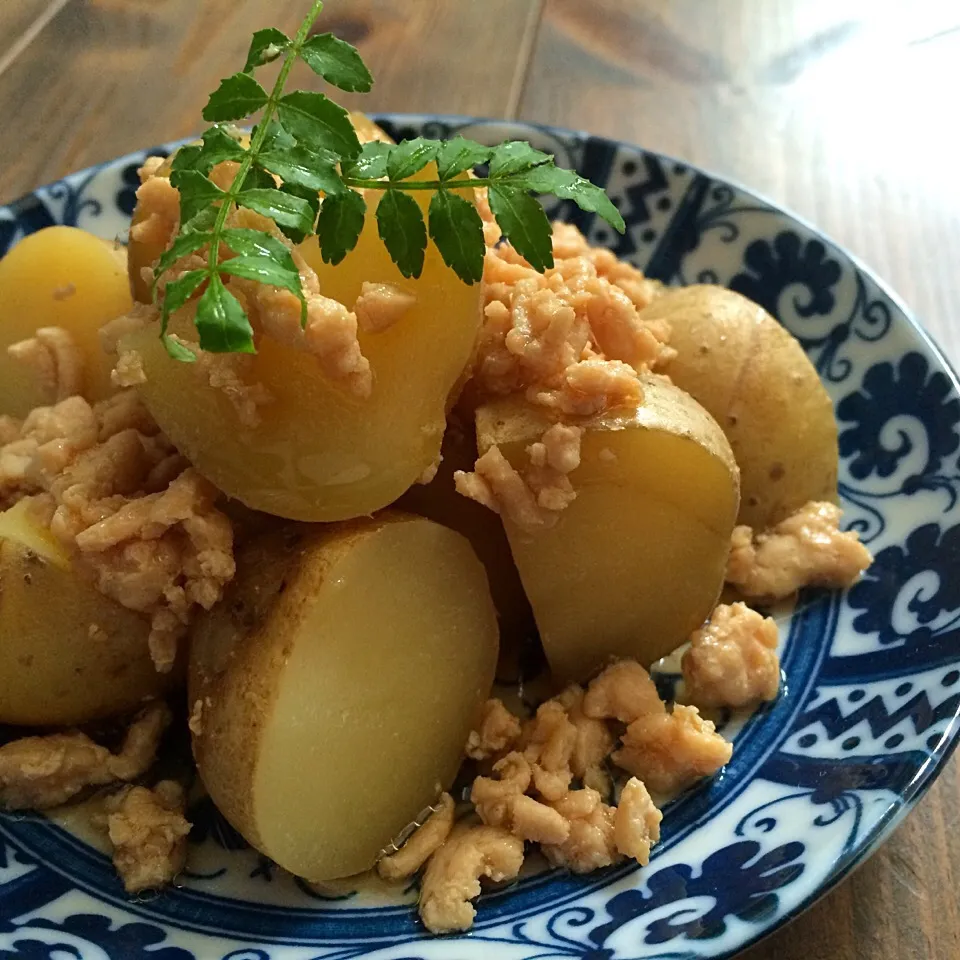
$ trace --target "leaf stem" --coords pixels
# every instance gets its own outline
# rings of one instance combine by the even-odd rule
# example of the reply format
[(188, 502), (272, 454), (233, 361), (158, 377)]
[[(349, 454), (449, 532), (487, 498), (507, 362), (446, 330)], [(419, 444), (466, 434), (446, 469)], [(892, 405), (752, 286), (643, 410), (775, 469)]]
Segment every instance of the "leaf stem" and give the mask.
[(236, 174), (222, 202), (212, 230), (213, 235), (209, 247), (208, 273), (212, 276), (216, 273), (219, 265), (220, 238), (231, 210), (240, 192), (240, 188), (259, 154), (268, 133), (268, 125), (277, 107), (291, 70), (307, 38), (310, 29), (322, 10), (324, 0), (315, 0), (310, 11), (301, 24), (288, 50), (277, 78), (264, 107), (260, 122)]

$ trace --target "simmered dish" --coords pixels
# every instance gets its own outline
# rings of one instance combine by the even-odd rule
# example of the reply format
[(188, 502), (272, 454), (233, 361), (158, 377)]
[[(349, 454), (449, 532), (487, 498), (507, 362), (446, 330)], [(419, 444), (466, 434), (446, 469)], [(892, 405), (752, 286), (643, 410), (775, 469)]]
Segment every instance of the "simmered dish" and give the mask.
[[(202, 143), (144, 163), (128, 247), (115, 247), (69, 226), (27, 237), (0, 262), (0, 725), (0, 809), (47, 810), (96, 794), (116, 867), (130, 893), (174, 883), (187, 858), (186, 796), (204, 790), (249, 844), (295, 875), (316, 884), (371, 871), (402, 888), (418, 875), (420, 918), (435, 934), (469, 929), (483, 882), (513, 879), (536, 848), (550, 865), (582, 874), (631, 859), (644, 866), (659, 838), (663, 803), (725, 767), (734, 749), (713, 724), (720, 709), (753, 709), (779, 695), (778, 624), (763, 609), (807, 586), (846, 588), (871, 561), (836, 506), (837, 432), (830, 401), (798, 343), (758, 305), (716, 286), (667, 289), (562, 222), (541, 228), (531, 192), (550, 189), (616, 220), (590, 186), (526, 145), (393, 143), (362, 115), (323, 114), (337, 162), (296, 152), (312, 102), (277, 93), (258, 105), (280, 119), (241, 135), (214, 94)], [(538, 639), (547, 663), (540, 702), (523, 710), (503, 692), (524, 677), (519, 648)], [(189, 729), (196, 771), (173, 780), (154, 773), (171, 725)], [(673, 702), (662, 700), (650, 670), (676, 650), (684, 677)], [(322, 76), (345, 89), (363, 89), (352, 54), (335, 49), (351, 71)], [(254, 38), (249, 69), (282, 55)], [(310, 62), (306, 28), (288, 46)], [(104, 738), (105, 719), (124, 734)]]

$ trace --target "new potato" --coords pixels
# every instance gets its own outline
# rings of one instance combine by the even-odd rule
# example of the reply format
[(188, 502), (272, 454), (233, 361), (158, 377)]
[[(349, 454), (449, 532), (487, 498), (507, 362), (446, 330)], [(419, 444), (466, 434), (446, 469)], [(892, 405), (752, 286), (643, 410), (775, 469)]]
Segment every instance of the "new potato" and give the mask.
[(202, 780), (218, 808), (249, 842), (293, 874), (318, 882), (369, 870), (382, 847), (454, 781), (468, 733), (491, 686), (497, 655), (496, 617), (482, 567), (463, 536), (425, 519), (392, 512), (374, 519), (330, 526), (287, 525), (248, 544), (239, 554), (237, 575), (223, 602), (198, 621), (192, 645), (189, 685), (194, 712), (194, 753)]
[[(504, 519), (506, 531), (552, 670), (562, 681), (582, 681), (611, 658), (634, 658), (646, 666), (675, 649), (710, 614), (721, 591), (731, 535), (739, 504), (738, 471), (729, 445), (713, 418), (693, 399), (661, 377), (643, 377), (644, 401), (638, 408), (615, 411), (582, 421), (581, 464), (569, 476), (577, 495), (552, 527), (529, 532)], [(551, 423), (544, 412), (519, 398), (508, 398), (477, 409), (477, 432), (481, 454), (495, 443), (515, 468), (522, 470), (527, 462), (526, 447), (540, 438)]]
[(46, 392), (33, 369), (6, 354), (9, 345), (32, 337), (39, 327), (61, 327), (71, 334), (84, 360), (83, 396), (92, 401), (101, 400), (111, 392), (110, 373), (113, 364), (100, 345), (98, 334), (100, 326), (129, 310), (132, 303), (122, 258), (108, 243), (78, 228), (54, 225), (27, 236), (0, 260), (0, 413), (23, 418), (33, 407), (50, 404), (57, 399)]
[(111, 600), (71, 570), (70, 561), (47, 532), (37, 527), (22, 501), (0, 515), (0, 723), (31, 725), (72, 725), (135, 710), (145, 700), (162, 694), (178, 681), (177, 675), (158, 675), (148, 652), (149, 621)]
[(678, 353), (664, 370), (674, 383), (697, 399), (719, 423), (729, 440), (741, 472), (741, 504), (739, 521), (759, 529), (772, 526), (812, 499), (836, 501), (838, 460), (837, 429), (832, 402), (800, 344), (762, 308), (735, 292), (714, 286), (698, 285), (667, 291), (641, 313), (645, 319), (668, 320), (672, 329), (670, 344)]
[[(274, 400), (261, 408), (261, 424), (244, 428), (226, 394), (210, 386), (204, 373), (195, 366), (172, 361), (166, 354), (153, 327), (126, 337), (122, 346), (140, 353), (147, 381), (138, 389), (155, 420), (193, 465), (225, 493), (252, 508), (286, 518), (307, 521), (336, 521), (370, 514), (398, 499), (438, 457), (444, 432), (447, 400), (469, 361), (481, 321), (479, 285), (468, 286), (444, 265), (436, 247), (428, 246), (423, 273), (418, 280), (404, 280), (378, 237), (373, 200), (358, 247), (335, 267), (322, 263), (314, 238), (303, 245), (303, 256), (318, 271), (322, 293), (352, 307), (364, 281), (392, 283), (417, 297), (415, 304), (389, 329), (359, 335), (360, 346), (373, 367), (372, 396), (360, 400), (323, 373), (314, 357), (269, 339), (261, 339), (246, 376), (249, 383), (263, 384)], [(173, 329), (189, 333), (189, 318), (183, 311)], [(428, 204), (428, 193), (417, 193), (418, 202)]]

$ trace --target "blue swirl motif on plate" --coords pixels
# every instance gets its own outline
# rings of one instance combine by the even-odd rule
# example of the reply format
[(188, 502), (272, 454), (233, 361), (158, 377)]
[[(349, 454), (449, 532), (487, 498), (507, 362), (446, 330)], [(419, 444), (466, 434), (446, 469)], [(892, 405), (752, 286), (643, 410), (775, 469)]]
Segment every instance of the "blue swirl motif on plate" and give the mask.
[[(783, 659), (789, 683), (780, 700), (752, 719), (730, 723), (738, 743), (733, 762), (721, 776), (672, 804), (649, 868), (618, 867), (582, 879), (543, 871), (481, 898), (474, 932), (456, 940), (424, 938), (411, 909), (416, 890), (390, 902), (367, 894), (325, 897), (292, 880), (249, 848), (207, 803), (194, 806), (193, 856), (181, 890), (129, 902), (103, 855), (38, 817), (0, 818), (0, 958), (129, 957), (270, 960), (462, 960), (672, 960), (725, 957), (794, 914), (853, 867), (912, 804), (954, 746), (960, 699), (960, 509), (960, 402), (952, 373), (892, 297), (858, 264), (808, 226), (749, 193), (673, 160), (603, 139), (545, 128), (438, 117), (392, 117), (386, 123), (394, 136), (446, 136), (455, 131), (480, 139), (526, 138), (607, 187), (628, 223), (624, 237), (612, 237), (602, 223), (565, 203), (554, 203), (549, 213), (575, 221), (594, 242), (606, 244), (669, 283), (717, 282), (741, 291), (773, 313), (802, 343), (835, 401), (840, 431), (842, 494), (849, 522), (870, 542), (877, 562), (846, 598), (812, 591), (788, 624)], [(24, 235), (53, 223), (77, 224), (107, 237), (124, 235), (146, 151), (60, 181), (0, 211), (0, 253)]]

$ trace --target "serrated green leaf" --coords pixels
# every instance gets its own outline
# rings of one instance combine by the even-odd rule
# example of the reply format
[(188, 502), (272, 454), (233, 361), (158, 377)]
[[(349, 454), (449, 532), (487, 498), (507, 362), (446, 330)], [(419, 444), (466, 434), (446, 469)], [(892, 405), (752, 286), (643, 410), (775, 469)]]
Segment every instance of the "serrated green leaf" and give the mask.
[(257, 67), (270, 63), (280, 57), (290, 45), (290, 40), (281, 30), (274, 28), (267, 28), (254, 32), (245, 64), (243, 69), (243, 73), (249, 74)]
[(242, 183), (239, 188), (239, 192), (242, 193), (250, 190), (263, 188), (268, 189), (276, 189), (278, 186), (275, 178), (266, 171), (256, 166), (252, 166), (246, 174)]
[(215, 353), (255, 353), (252, 327), (247, 316), (238, 300), (227, 290), (218, 274), (214, 274), (210, 279), (208, 287), (198, 302), (195, 320), (201, 349)]
[(473, 203), (443, 188), (433, 195), (429, 209), (429, 234), (447, 266), (453, 269), (464, 282), (471, 284), (479, 282), (482, 277), (485, 248), (482, 219)]
[(190, 170), (197, 169), (197, 165), (202, 147), (198, 144), (188, 144), (178, 149), (174, 155), (171, 162), (171, 171)]
[(390, 180), (397, 181), (409, 178), (424, 168), (428, 163), (434, 159), (440, 146), (440, 142), (419, 137), (412, 140), (403, 141), (399, 144), (388, 149), (387, 158), (387, 174)]
[(213, 236), (211, 232), (190, 232), (178, 236), (170, 247), (162, 254), (154, 268), (154, 274), (157, 279), (179, 259), (209, 244)]
[(306, 325), (306, 305), (299, 272), (294, 266), (288, 267), (279, 263), (272, 256), (254, 255), (246, 255), (232, 258), (223, 262), (219, 267), (220, 272), (288, 290), (298, 298), (301, 304), (301, 324)]
[(295, 183), (304, 188), (329, 194), (341, 193), (345, 188), (336, 169), (335, 161), (326, 157), (315, 154), (300, 145), (289, 147), (278, 147), (274, 149), (260, 152), (258, 162), (266, 169), (280, 177), (284, 182)]
[(300, 243), (313, 232), (320, 206), (320, 198), (317, 191), (308, 189), (294, 183), (284, 182), (280, 187), (281, 191), (293, 197), (297, 197), (306, 202), (310, 208), (311, 226), (307, 231), (291, 226), (280, 225), (280, 229), (289, 240), (294, 243)]
[(392, 149), (392, 145), (379, 141), (371, 141), (362, 145), (361, 151), (357, 158), (343, 162), (342, 167), (344, 176), (360, 179), (381, 179), (387, 175), (387, 162)]
[(239, 142), (228, 134), (222, 127), (215, 125), (204, 132), (202, 139), (203, 143), (199, 154), (194, 161), (193, 168), (205, 174), (209, 173), (211, 169), (219, 163), (227, 160), (240, 161), (245, 155), (245, 151)]
[[(262, 146), (262, 150), (270, 150), (295, 146), (297, 143), (296, 139), (286, 131), (275, 117), (271, 117), (267, 125), (268, 128)], [(252, 135), (255, 136), (259, 128), (259, 124), (253, 128)]]
[(177, 340), (164, 333), (160, 335), (162, 343), (168, 355), (173, 359), (179, 362), (192, 363), (196, 362), (196, 355), (188, 348)]
[(342, 194), (326, 198), (321, 205), (317, 222), (317, 235), (323, 260), (334, 265), (340, 263), (348, 253), (356, 247), (365, 222), (366, 203), (362, 194), (349, 189)]
[(203, 210), (224, 197), (224, 192), (199, 171), (193, 170), (172, 171), (171, 182), (178, 190), (180, 194), (180, 221), (186, 223)]
[(373, 79), (356, 48), (332, 34), (328, 33), (310, 37), (302, 47), (300, 56), (314, 72), (335, 87), (348, 92), (369, 92), (373, 84)]
[(491, 155), (489, 177), (494, 178), (501, 178), (511, 176), (552, 160), (553, 156), (534, 149), (529, 143), (522, 141), (507, 141), (494, 148)]
[(422, 271), (427, 238), (427, 233), (420, 207), (410, 195), (391, 188), (382, 197), (377, 208), (377, 218), (379, 234), (393, 260), (403, 276), (409, 279), (419, 277)]
[(182, 224), (180, 230), (180, 234), (201, 233), (210, 231), (213, 227), (218, 214), (218, 207), (214, 206), (208, 206), (202, 210), (191, 219)]
[(540, 203), (525, 190), (511, 185), (496, 184), (489, 187), (489, 200), (492, 211), (504, 235), (535, 270), (541, 273), (554, 265), (552, 250), (552, 228)]
[(340, 157), (353, 158), (360, 154), (361, 146), (347, 111), (320, 93), (304, 91), (296, 91), (281, 98), (278, 103), (279, 116), (284, 129), (309, 148), (316, 150), (328, 150)]
[(222, 241), (237, 255), (244, 256), (269, 257), (288, 270), (297, 272), (296, 266), (289, 248), (280, 240), (258, 230), (246, 228), (229, 228), (224, 230), (221, 236)]
[(488, 161), (492, 154), (492, 148), (483, 145), (475, 141), (458, 136), (451, 140), (443, 143), (437, 155), (438, 174), (441, 180), (448, 180), (463, 172)]
[(309, 203), (301, 198), (277, 189), (255, 188), (239, 194), (236, 201), (239, 206), (243, 206), (271, 219), (280, 227), (291, 227), (299, 231), (309, 232), (313, 225), (313, 217)]
[(596, 213), (621, 234), (625, 233), (625, 224), (621, 214), (602, 188), (579, 176), (574, 171), (556, 167), (551, 163), (536, 167), (513, 181), (513, 185), (542, 194), (552, 194), (561, 199), (573, 200), (583, 211)]
[(166, 333), (170, 315), (185, 305), (190, 298), (209, 276), (208, 269), (199, 269), (188, 272), (166, 284), (164, 291), (164, 299), (161, 314), (161, 336), (166, 345)]
[(210, 97), (202, 113), (203, 119), (210, 122), (238, 120), (246, 118), (267, 104), (268, 95), (262, 86), (252, 77), (245, 73), (238, 73), (221, 81), (220, 86)]

